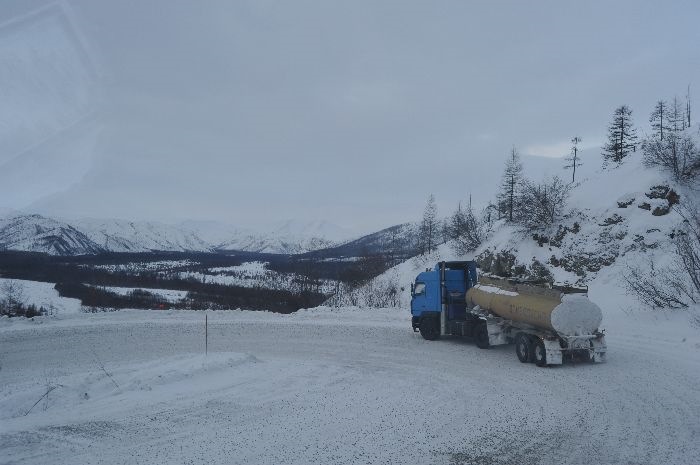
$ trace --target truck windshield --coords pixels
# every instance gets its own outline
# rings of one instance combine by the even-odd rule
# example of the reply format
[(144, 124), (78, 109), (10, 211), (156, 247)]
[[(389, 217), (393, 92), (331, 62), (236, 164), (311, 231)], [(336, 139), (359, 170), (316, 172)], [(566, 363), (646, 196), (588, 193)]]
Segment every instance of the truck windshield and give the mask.
[(420, 295), (424, 293), (425, 291), (425, 283), (416, 283), (414, 290), (414, 295)]

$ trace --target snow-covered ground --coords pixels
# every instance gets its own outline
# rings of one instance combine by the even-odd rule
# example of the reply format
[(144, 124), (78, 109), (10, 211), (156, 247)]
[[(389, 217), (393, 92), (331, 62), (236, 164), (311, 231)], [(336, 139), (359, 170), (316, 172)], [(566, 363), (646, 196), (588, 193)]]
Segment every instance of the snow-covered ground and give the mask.
[(167, 289), (143, 288), (108, 286), (94, 286), (100, 289), (122, 296), (127, 296), (131, 294), (135, 291), (144, 291), (154, 295), (170, 303), (177, 303), (183, 300), (187, 297), (188, 292), (184, 291)]
[(58, 291), (54, 289), (55, 283), (50, 283), (16, 279), (0, 278), (0, 299), (5, 297), (2, 294), (3, 285), (7, 282), (14, 283), (14, 287), (20, 294), (16, 297), (26, 305), (34, 305), (38, 308), (43, 307), (49, 312), (54, 314), (63, 315), (80, 312), (81, 307), (81, 303), (79, 299), (60, 297)]
[(481, 350), (468, 341), (456, 339), (428, 342), (411, 331), (408, 309), (318, 308), (287, 315), (246, 311), (208, 312), (209, 355), (204, 356), (204, 311), (121, 311), (116, 313), (67, 315), (50, 318), (0, 320), (0, 463), (55, 464), (126, 463), (270, 463), (366, 463), (505, 464), (700, 463), (700, 336), (683, 313), (659, 315), (618, 306), (629, 299), (603, 280), (591, 292), (604, 309), (609, 348), (608, 363), (541, 368), (519, 363), (510, 346)]
[(132, 262), (124, 264), (83, 265), (83, 266), (98, 269), (105, 270), (111, 272), (128, 272), (135, 273), (147, 271), (155, 272), (156, 271), (160, 271), (165, 272), (189, 266), (197, 265), (199, 262), (187, 259), (189, 260), (168, 260), (154, 261)]
[(210, 268), (209, 271), (213, 273), (239, 273), (254, 278), (264, 275), (267, 268), (267, 262), (253, 261), (251, 262), (246, 262), (240, 265), (224, 267), (218, 267)]

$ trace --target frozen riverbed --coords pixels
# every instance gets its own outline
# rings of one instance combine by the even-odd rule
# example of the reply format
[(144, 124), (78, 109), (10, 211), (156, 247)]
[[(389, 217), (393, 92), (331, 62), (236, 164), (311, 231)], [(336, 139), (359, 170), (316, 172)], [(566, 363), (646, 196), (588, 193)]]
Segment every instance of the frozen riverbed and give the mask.
[(259, 312), (209, 312), (209, 355), (204, 356), (204, 312), (125, 311), (109, 314), (70, 315), (38, 322), (0, 321), (0, 463), (56, 464), (235, 463), (349, 463), (507, 464), (700, 463), (700, 348), (695, 339), (678, 337), (671, 331), (651, 345), (642, 335), (651, 330), (663, 335), (663, 324), (639, 324), (625, 333), (621, 326), (608, 336), (608, 362), (545, 368), (519, 364), (510, 346), (480, 350), (468, 341), (455, 339), (428, 342), (412, 332), (406, 310), (318, 309), (285, 316)]

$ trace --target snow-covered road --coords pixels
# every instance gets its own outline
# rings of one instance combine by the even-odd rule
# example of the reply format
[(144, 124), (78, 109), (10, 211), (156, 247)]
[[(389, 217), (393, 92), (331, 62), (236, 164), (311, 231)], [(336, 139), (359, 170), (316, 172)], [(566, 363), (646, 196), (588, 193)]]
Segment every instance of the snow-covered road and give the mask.
[(110, 314), (76, 315), (39, 324), (5, 321), (0, 327), (0, 463), (64, 464), (247, 463), (254, 464), (309, 463), (546, 464), (700, 464), (700, 347), (693, 341), (665, 337), (652, 345), (635, 333), (646, 329), (608, 335), (609, 355), (607, 364), (562, 366), (544, 369), (518, 363), (511, 346), (480, 350), (466, 340), (425, 341), (411, 330), (407, 312), (398, 310), (320, 309), (287, 316), (257, 312), (209, 312), (209, 356), (204, 356), (204, 312), (121, 312)]

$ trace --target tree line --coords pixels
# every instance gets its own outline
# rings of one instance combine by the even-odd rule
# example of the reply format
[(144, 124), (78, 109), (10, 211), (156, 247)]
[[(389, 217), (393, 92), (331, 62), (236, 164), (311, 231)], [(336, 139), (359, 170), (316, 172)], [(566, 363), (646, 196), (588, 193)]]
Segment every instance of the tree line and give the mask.
[(626, 105), (622, 105), (615, 110), (612, 121), (608, 129), (607, 141), (603, 148), (603, 157), (606, 164), (619, 164), (626, 158), (641, 148), (644, 164), (648, 167), (656, 167), (670, 174), (674, 181), (682, 183), (691, 182), (700, 175), (700, 149), (697, 141), (698, 131), (692, 128), (690, 90), (683, 105), (676, 96), (669, 102), (663, 99), (657, 101), (649, 117), (651, 134), (640, 140), (632, 118), (632, 110)]
[[(527, 179), (523, 173), (523, 165), (518, 150), (513, 146), (505, 163), (499, 190), (495, 202), (491, 202), (480, 212), (475, 212), (470, 200), (467, 205), (459, 204), (456, 210), (443, 221), (438, 218), (434, 194), (429, 196), (419, 228), (417, 253), (422, 255), (432, 253), (438, 245), (449, 241), (455, 253), (461, 255), (474, 251), (484, 240), (496, 220), (500, 220), (519, 227), (528, 232), (540, 231), (559, 221), (564, 213), (569, 192), (571, 186), (556, 176), (537, 182)], [(580, 166), (580, 161), (574, 157), (573, 166)], [(576, 138), (576, 144), (581, 140)]]

